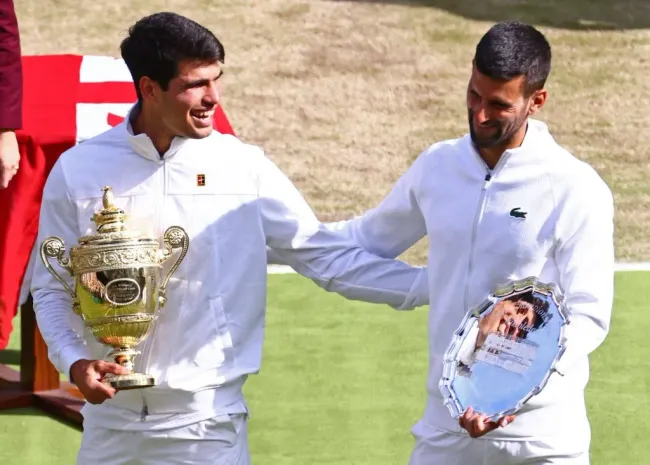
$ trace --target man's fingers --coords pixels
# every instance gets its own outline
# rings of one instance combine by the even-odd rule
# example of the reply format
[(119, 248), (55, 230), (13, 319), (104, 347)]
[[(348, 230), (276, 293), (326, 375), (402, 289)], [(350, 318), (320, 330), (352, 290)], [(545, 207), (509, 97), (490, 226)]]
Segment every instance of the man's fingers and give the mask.
[(116, 390), (107, 383), (100, 381), (96, 381), (91, 386), (96, 392), (104, 394), (107, 398), (113, 398), (116, 392)]
[(9, 173), (5, 170), (0, 168), (0, 188), (3, 189), (7, 187), (11, 178), (10, 173)]
[(93, 380), (87, 385), (88, 391), (84, 393), (86, 400), (92, 404), (100, 404), (107, 399), (114, 397), (116, 390), (109, 385), (100, 381)]
[(468, 431), (471, 437), (476, 438), (480, 437), (496, 429), (500, 425), (497, 423), (492, 421), (488, 421), (486, 414), (478, 415), (473, 417), (471, 422)]
[(107, 374), (121, 375), (130, 373), (130, 370), (127, 369), (119, 364), (106, 362), (101, 360), (96, 362), (94, 368), (102, 377)]
[(467, 430), (471, 438), (478, 438), (500, 427), (506, 426), (514, 420), (515, 416), (513, 415), (501, 418), (497, 422), (489, 420), (488, 419), (487, 415), (478, 413), (468, 409), (464, 413), (459, 419), (460, 426)]
[(515, 414), (500, 418), (497, 422), (489, 420), (486, 414), (482, 414), (474, 411), (472, 407), (468, 407), (458, 420), (461, 427), (468, 431), (469, 435), (474, 438), (477, 438), (486, 434), (500, 427), (504, 427), (513, 422), (515, 418)]
[(471, 418), (474, 414), (472, 407), (469, 407), (459, 418), (459, 425), (465, 429), (467, 429), (468, 422), (469, 422)]

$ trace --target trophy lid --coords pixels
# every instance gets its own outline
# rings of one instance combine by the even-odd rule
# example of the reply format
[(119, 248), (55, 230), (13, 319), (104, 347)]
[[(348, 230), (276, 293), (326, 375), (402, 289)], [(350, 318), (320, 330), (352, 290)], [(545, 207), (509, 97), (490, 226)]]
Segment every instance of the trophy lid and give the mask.
[(124, 223), (126, 216), (124, 211), (114, 205), (114, 197), (111, 186), (106, 186), (102, 189), (104, 192), (102, 199), (103, 209), (95, 213), (91, 219), (96, 223), (97, 231), (99, 233), (104, 233), (125, 231), (126, 227)]
[(79, 238), (79, 243), (85, 245), (92, 242), (100, 244), (110, 242), (118, 242), (126, 240), (144, 240), (151, 239), (136, 231), (129, 231), (125, 223), (127, 216), (123, 210), (115, 205), (113, 192), (111, 186), (106, 186), (102, 189), (104, 193), (102, 199), (103, 209), (96, 212), (91, 219), (96, 225), (96, 229), (97, 233)]

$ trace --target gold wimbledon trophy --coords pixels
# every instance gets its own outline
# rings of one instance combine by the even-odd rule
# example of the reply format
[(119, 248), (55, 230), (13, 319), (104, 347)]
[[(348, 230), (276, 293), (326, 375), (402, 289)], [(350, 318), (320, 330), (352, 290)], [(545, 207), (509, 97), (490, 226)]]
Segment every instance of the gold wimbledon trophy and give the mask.
[[(135, 231), (128, 231), (124, 223), (126, 213), (114, 205), (111, 187), (103, 187), (103, 209), (92, 217), (98, 233), (78, 238), (79, 245), (71, 248), (69, 258), (65, 258), (65, 242), (59, 237), (49, 237), (42, 242), (40, 250), (41, 259), (48, 270), (64, 287), (73, 298), (73, 310), (80, 315), (84, 322), (99, 342), (112, 348), (108, 356), (124, 367), (133, 370), (133, 358), (141, 353), (133, 348), (147, 337), (155, 319), (157, 308), (164, 306), (166, 299), (166, 287), (170, 278), (186, 255), (189, 244), (189, 238), (185, 230), (178, 226), (169, 226), (164, 235), (164, 248), (160, 250), (158, 240)], [(151, 375), (132, 372), (126, 375), (115, 375), (105, 380), (114, 388), (122, 390), (155, 386), (155, 380)], [(56, 258), (59, 265), (74, 277), (74, 292), (50, 265), (49, 258)], [(171, 257), (172, 250), (181, 248), (180, 254), (165, 277), (161, 280), (162, 264)]]

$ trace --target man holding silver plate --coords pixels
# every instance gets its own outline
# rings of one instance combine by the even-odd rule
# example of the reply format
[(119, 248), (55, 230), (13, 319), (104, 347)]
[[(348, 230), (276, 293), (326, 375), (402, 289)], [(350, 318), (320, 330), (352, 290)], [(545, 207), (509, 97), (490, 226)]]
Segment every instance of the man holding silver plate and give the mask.
[(422, 152), (378, 207), (351, 221), (330, 225), (344, 230), (368, 251), (384, 257), (396, 257), (427, 235), (429, 243), (428, 263), (430, 296), (429, 331), (430, 362), (425, 415), (411, 430), (417, 442), (411, 455), (410, 465), (497, 465), (550, 464), (583, 465), (589, 464), (590, 431), (583, 392), (589, 377), (588, 355), (600, 345), (608, 333), (613, 299), (613, 199), (609, 188), (592, 168), (572, 155), (553, 139), (546, 124), (531, 118), (543, 107), (548, 94), (544, 87), (551, 68), (551, 49), (545, 37), (534, 27), (516, 22), (504, 22), (494, 25), (477, 44), (467, 91), (469, 135), (437, 143)]
[(55, 366), (75, 383), (88, 401), (83, 408), (84, 428), (78, 464), (179, 464), (248, 465), (247, 408), (242, 389), (248, 376), (260, 370), (265, 322), (267, 271), (266, 246), (270, 246), (289, 264), (323, 288), (346, 297), (408, 309), (428, 303), (427, 270), (370, 254), (344, 235), (324, 228), (294, 186), (259, 148), (212, 131), (214, 110), (220, 103), (220, 81), (225, 53), (222, 45), (208, 29), (175, 13), (160, 13), (143, 18), (131, 28), (120, 49), (133, 78), (139, 98), (122, 124), (67, 151), (56, 161), (44, 190), (38, 240), (43, 264), (36, 265), (31, 288), (38, 323)]

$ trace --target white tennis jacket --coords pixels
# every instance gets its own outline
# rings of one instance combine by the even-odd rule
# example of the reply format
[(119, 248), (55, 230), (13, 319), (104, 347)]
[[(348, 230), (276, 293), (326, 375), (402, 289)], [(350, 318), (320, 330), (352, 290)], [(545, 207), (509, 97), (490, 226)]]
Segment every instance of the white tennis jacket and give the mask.
[[(216, 132), (202, 140), (176, 139), (162, 158), (146, 135), (133, 136), (126, 122), (67, 151), (59, 158), (48, 179), (44, 190), (37, 245), (50, 235), (63, 238), (68, 249), (82, 236), (94, 232), (93, 213), (101, 208), (102, 186), (111, 185), (118, 205), (129, 215), (129, 227), (161, 238), (166, 228), (175, 224), (186, 229), (190, 238), (189, 252), (169, 283), (166, 303), (150, 337), (138, 348), (144, 353), (136, 358), (135, 370), (153, 375), (158, 384), (155, 388), (121, 391), (101, 405), (85, 405), (82, 412), (86, 421), (123, 429), (152, 429), (179, 426), (226, 413), (245, 413), (247, 409), (241, 390), (247, 376), (260, 370), (265, 318), (267, 275), (266, 245), (272, 247), (284, 261), (328, 291), (338, 292), (347, 298), (387, 304), (398, 309), (410, 309), (428, 302), (426, 268), (415, 268), (395, 260), (376, 257), (352, 243), (348, 237), (323, 228), (301, 195), (260, 149)], [(103, 358), (108, 351), (95, 342), (71, 308), (71, 298), (38, 259), (35, 263), (31, 287), (38, 325), (47, 344), (51, 361), (63, 373), (67, 373), (76, 360)], [(165, 274), (174, 260), (165, 262)], [(65, 278), (67, 273), (54, 265)]]
[(435, 144), (421, 154), (378, 207), (353, 220), (329, 225), (333, 229), (344, 230), (369, 252), (385, 257), (396, 257), (426, 235), (429, 241), (428, 270), (430, 296), (429, 337), (430, 364), (427, 387), (427, 404), (422, 421), (426, 426), (459, 434), (466, 434), (444, 405), (439, 388), (444, 354), (465, 313), (482, 302), (497, 286), (512, 280), (535, 276), (542, 281), (557, 284), (565, 295), (571, 321), (567, 331), (568, 347), (557, 368), (563, 375), (553, 374), (543, 392), (530, 400), (513, 423), (488, 434), (486, 438), (522, 439), (589, 431), (584, 400), (584, 390), (589, 378), (588, 356), (605, 338), (608, 331), (613, 300), (614, 268), (613, 224), (614, 205), (610, 190), (594, 170), (558, 145), (542, 122), (530, 118), (526, 137), (521, 147), (506, 151), (493, 170), (488, 169), (468, 136)]

